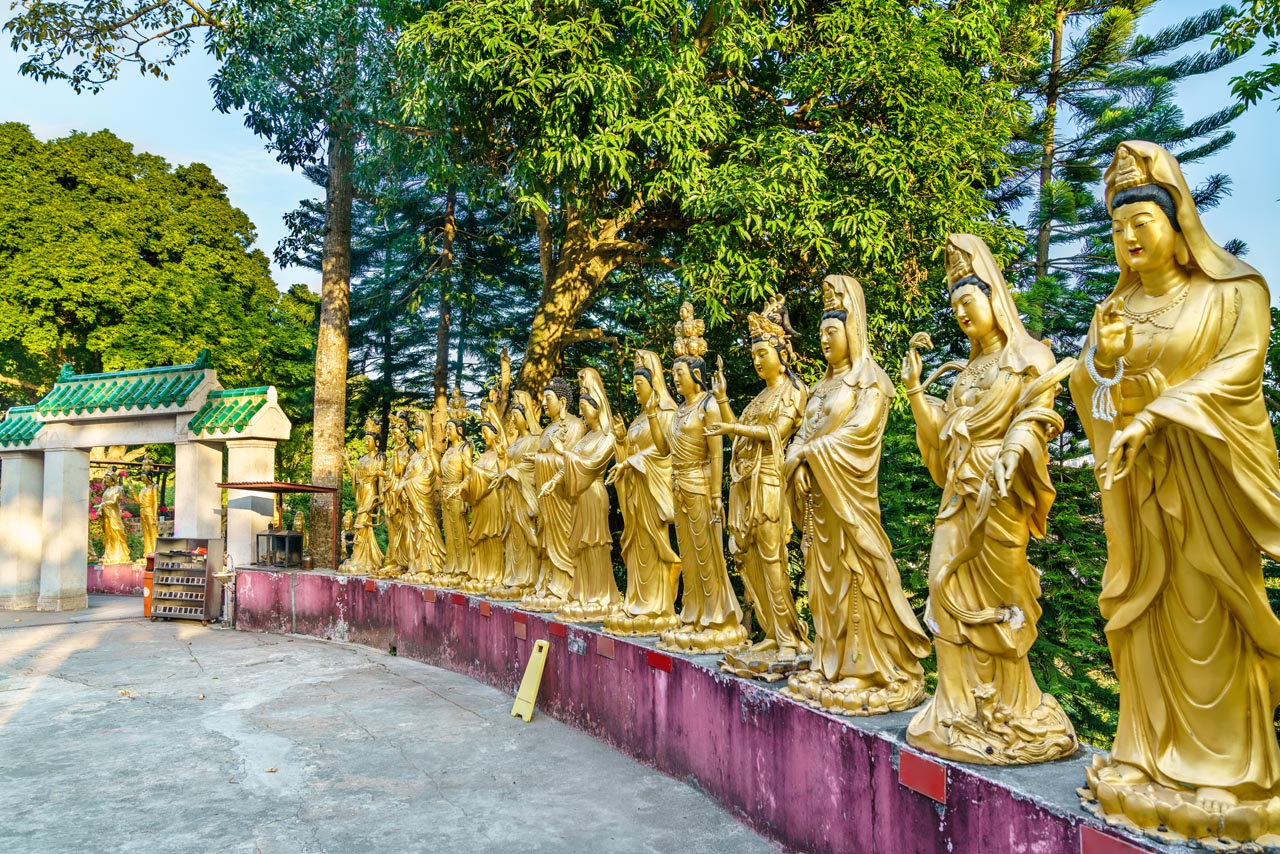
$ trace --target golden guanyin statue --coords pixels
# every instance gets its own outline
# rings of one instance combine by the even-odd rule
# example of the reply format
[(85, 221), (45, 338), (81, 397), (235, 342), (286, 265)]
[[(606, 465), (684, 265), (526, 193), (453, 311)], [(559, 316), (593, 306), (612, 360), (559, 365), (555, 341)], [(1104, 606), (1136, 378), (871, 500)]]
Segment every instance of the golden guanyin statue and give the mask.
[(506, 434), (494, 403), (490, 401), (485, 407), (480, 427), (485, 450), (470, 467), (463, 488), (463, 497), (471, 508), (470, 539), (471, 550), (469, 578), (460, 587), (465, 593), (482, 594), (501, 582), (504, 570), (504, 538), (507, 528), (507, 512), (506, 499), (502, 487), (502, 476), (506, 463)]
[(723, 437), (712, 429), (720, 420), (719, 407), (706, 387), (705, 340), (688, 332), (700, 329), (687, 316), (682, 306), (682, 319), (675, 330), (684, 354), (676, 357), (672, 371), (674, 384), (683, 401), (669, 421), (660, 416), (656, 408), (649, 410), (650, 430), (657, 452), (672, 457), (674, 503), (683, 582), (681, 625), (662, 633), (659, 648), (692, 654), (733, 652), (747, 645), (748, 637), (739, 605), (729, 579), (723, 547), (724, 508), (722, 495)]
[(100, 499), (98, 515), (103, 531), (103, 550), (101, 558), (101, 565), (115, 565), (132, 563), (123, 518), (123, 509), (122, 505), (125, 495), (119, 473), (111, 472), (104, 476), (104, 489)]
[(809, 671), (791, 675), (784, 694), (832, 712), (853, 715), (870, 715), (909, 709), (924, 700), (924, 673), (920, 661), (929, 654), (930, 644), (903, 591), (889, 540), (882, 527), (878, 491), (878, 473), (883, 435), (894, 390), (887, 374), (872, 358), (867, 341), (865, 299), (859, 283), (849, 276), (828, 276), (823, 284), (824, 312), (820, 326), (821, 348), (827, 363), (826, 375), (811, 388), (804, 418), (786, 455), (784, 470), (793, 517), (800, 522), (810, 609), (816, 631)]
[(460, 391), (456, 390), (450, 405), (450, 417), (445, 426), (445, 447), (440, 460), (443, 531), (446, 550), (446, 563), (442, 574), (436, 581), (444, 586), (456, 587), (464, 583), (471, 575), (471, 553), (467, 514), (467, 504), (462, 493), (474, 456), (473, 447), (464, 436), (466, 409)]
[(632, 386), (641, 412), (618, 441), (615, 464), (607, 479), (616, 489), (624, 525), (621, 537), (622, 556), (627, 569), (627, 589), (620, 607), (604, 619), (604, 632), (624, 636), (654, 636), (680, 625), (674, 607), (681, 569), (680, 559), (671, 546), (671, 527), (675, 519), (672, 486), (672, 464), (670, 455), (657, 452), (649, 412), (654, 414), (661, 432), (670, 431), (677, 407), (667, 387), (660, 359), (653, 351), (636, 351)]
[(1268, 604), (1259, 552), (1280, 558), (1280, 469), (1261, 386), (1270, 330), (1270, 295), (1259, 272), (1215, 243), (1205, 231), (1176, 158), (1152, 142), (1122, 142), (1104, 178), (1119, 276), (1114, 292), (1097, 308), (1070, 388), (1096, 461), (1109, 554), (1099, 599), (1121, 696), (1117, 733), (1110, 755), (1097, 757), (1087, 775), (1086, 806), (1148, 832), (1280, 843), (1280, 753), (1272, 720), (1280, 695), (1280, 625)]
[(406, 467), (402, 481), (401, 494), (406, 506), (406, 524), (408, 531), (408, 578), (417, 583), (430, 583), (443, 573), (447, 561), (441, 528), (437, 520), (436, 507), (438, 480), (438, 460), (431, 445), (429, 417), (421, 412), (412, 425), (411, 438), (414, 450)]
[(378, 573), (384, 564), (384, 555), (374, 533), (381, 508), (381, 498), (387, 474), (384, 455), (378, 451), (377, 446), (379, 430), (375, 422), (368, 420), (365, 425), (364, 436), (366, 451), (353, 469), (348, 461), (344, 460), (349, 475), (352, 479), (356, 513), (353, 525), (354, 539), (351, 556), (340, 566), (339, 571), (345, 574), (366, 575)]
[[(914, 336), (901, 370), (917, 427), (917, 441), (926, 466), (943, 491), (930, 558), (925, 622), (933, 635), (937, 662), (936, 693), (912, 719), (906, 737), (911, 745), (952, 760), (985, 764), (1014, 765), (1054, 760), (1074, 753), (1078, 745), (1071, 722), (1052, 695), (1040, 691), (1026, 656), (1038, 633), (1040, 577), (1025, 555), (1030, 536), (1043, 537), (1055, 492), (1048, 473), (1048, 442), (1062, 431), (1063, 420), (1053, 409), (1054, 399), (1075, 361), (1067, 358), (1060, 366), (1047, 345), (1028, 336), (1002, 274), (984, 241), (972, 235), (952, 234), (945, 249), (949, 298), (956, 320), (971, 344), (969, 361), (948, 363), (922, 383), (919, 347), (931, 346), (927, 334)], [(959, 372), (945, 401), (924, 393), (944, 373)]]
[(619, 595), (610, 557), (612, 541), (608, 523), (609, 499), (604, 483), (605, 471), (614, 454), (615, 446), (612, 417), (601, 378), (594, 369), (586, 368), (579, 372), (579, 411), (585, 430), (584, 435), (570, 449), (557, 439), (552, 445), (563, 457), (562, 476), (543, 485), (541, 493), (559, 490), (573, 506), (573, 514), (570, 541), (574, 550), (574, 573), (566, 600), (556, 613), (557, 619), (566, 622), (600, 622), (618, 606)]
[(501, 487), (508, 521), (504, 539), (504, 570), (500, 580), (484, 594), (490, 598), (505, 599), (519, 599), (531, 593), (538, 577), (539, 555), (537, 524), (537, 491), (535, 485), (535, 454), (540, 436), (535, 430), (540, 421), (540, 408), (535, 398), (527, 392), (518, 389), (513, 392), (507, 419), (507, 448), (501, 478)]
[(387, 544), (381, 576), (394, 577), (407, 570), (409, 563), (409, 531), (407, 505), (402, 490), (406, 468), (414, 450), (409, 441), (407, 417), (406, 412), (394, 412), (390, 414), (388, 436), (389, 442), (387, 455), (388, 475), (384, 483), (383, 510), (386, 526)]
[(155, 552), (158, 533), (159, 490), (153, 479), (153, 464), (150, 457), (144, 455), (141, 473), (141, 485), (134, 495), (134, 501), (138, 503), (144, 556)]
[[(573, 506), (558, 485), (563, 476), (564, 461), (563, 449), (576, 446), (585, 433), (583, 422), (571, 412), (573, 392), (567, 380), (555, 376), (542, 391), (542, 405), (549, 422), (539, 438), (534, 457), (535, 469), (535, 483), (538, 489), (538, 525), (540, 558), (538, 579), (533, 591), (521, 600), (520, 608), (536, 611), (557, 611), (568, 597), (575, 570), (575, 546), (571, 537), (573, 525)], [(545, 489), (548, 483), (553, 483), (552, 489)]]
[(714, 375), (711, 387), (720, 407), (720, 422), (707, 428), (708, 435), (728, 435), (732, 440), (728, 517), (729, 543), (764, 640), (740, 653), (727, 655), (720, 667), (737, 675), (774, 681), (795, 670), (810, 650), (807, 628), (800, 622), (791, 588), (787, 546), (793, 528), (782, 477), (785, 450), (804, 414), (809, 390), (790, 369), (793, 352), (784, 297), (769, 298), (762, 312), (748, 315), (752, 363), (765, 387), (736, 418), (727, 399), (725, 379), (722, 370)]

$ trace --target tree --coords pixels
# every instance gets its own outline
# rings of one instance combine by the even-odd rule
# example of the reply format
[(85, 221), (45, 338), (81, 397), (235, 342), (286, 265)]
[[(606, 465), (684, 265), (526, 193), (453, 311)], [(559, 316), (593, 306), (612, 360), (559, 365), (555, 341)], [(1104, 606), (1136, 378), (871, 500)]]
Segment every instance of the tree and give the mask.
[(229, 204), (224, 187), (202, 163), (174, 167), (154, 155), (136, 153), (130, 145), (106, 131), (40, 142), (23, 124), (0, 124), (0, 188), (6, 201), (0, 211), (0, 380), (6, 384), (0, 394), (5, 404), (34, 401), (52, 385), (64, 361), (83, 373), (189, 362), (203, 346), (210, 348), (224, 384), (278, 383), (287, 390), (311, 379), (306, 357), (313, 342), (312, 317), (296, 293), (280, 294), (271, 280), (266, 255), (252, 248), (256, 233), (246, 215)]
[[(1262, 56), (1275, 57), (1280, 50), (1280, 0), (1246, 0), (1238, 12), (1225, 23), (1215, 42), (1215, 47), (1220, 47), (1242, 56), (1253, 48), (1259, 39), (1265, 38), (1269, 40)], [(1232, 79), (1233, 92), (1241, 105), (1250, 106), (1258, 102), (1265, 94), (1273, 92), (1280, 86), (1280, 63), (1273, 61), (1258, 69), (1249, 71)]]

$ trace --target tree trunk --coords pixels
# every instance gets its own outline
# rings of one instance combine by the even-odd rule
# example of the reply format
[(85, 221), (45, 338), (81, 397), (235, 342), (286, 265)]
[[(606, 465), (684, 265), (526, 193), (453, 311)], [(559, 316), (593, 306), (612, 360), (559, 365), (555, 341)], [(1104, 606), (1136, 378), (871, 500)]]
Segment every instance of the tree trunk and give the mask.
[[(353, 172), (353, 146), (349, 127), (331, 127), (329, 135), (325, 225), (322, 261), (321, 303), (315, 362), (312, 480), (317, 485), (341, 488), (343, 475), (350, 308), (351, 217), (354, 191)], [(338, 508), (331, 496), (317, 494), (312, 499), (311, 526), (314, 533), (310, 540), (312, 555), (318, 567), (336, 567), (338, 562), (330, 534)]]
[[(1043, 207), (1048, 186), (1052, 180), (1056, 140), (1056, 112), (1058, 103), (1061, 68), (1062, 46), (1066, 9), (1061, 7), (1056, 14), (1052, 36), (1052, 55), (1046, 91), (1045, 124), (1042, 156), (1039, 180), (1039, 203)], [(1048, 275), (1052, 220), (1048, 217), (1039, 227), (1037, 238), (1035, 275), (1038, 280)]]

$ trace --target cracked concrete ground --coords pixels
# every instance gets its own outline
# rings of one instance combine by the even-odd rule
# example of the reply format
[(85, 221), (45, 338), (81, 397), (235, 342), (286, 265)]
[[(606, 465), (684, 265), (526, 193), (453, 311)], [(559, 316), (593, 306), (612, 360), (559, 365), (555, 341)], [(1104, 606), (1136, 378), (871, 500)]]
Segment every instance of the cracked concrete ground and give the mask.
[(537, 713), (530, 725), (510, 716), (511, 697), (448, 671), (363, 648), (298, 638), (250, 634), (180, 622), (144, 622), (138, 599), (94, 596), (89, 611), (66, 614), (0, 612), (0, 852), (76, 851), (445, 852), (761, 852), (777, 850), (694, 788), (645, 768), (581, 733)]

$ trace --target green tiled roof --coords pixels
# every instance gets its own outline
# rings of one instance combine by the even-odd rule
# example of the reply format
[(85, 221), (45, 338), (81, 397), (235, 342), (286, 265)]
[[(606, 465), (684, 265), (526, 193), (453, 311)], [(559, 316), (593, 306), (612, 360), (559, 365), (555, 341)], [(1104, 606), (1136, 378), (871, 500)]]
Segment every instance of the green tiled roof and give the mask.
[(192, 433), (204, 434), (236, 432), (246, 427), (258, 411), (267, 403), (269, 387), (262, 386), (252, 388), (211, 391), (205, 403), (188, 424), (188, 428)]
[(35, 418), (35, 405), (9, 408), (7, 415), (0, 423), (0, 446), (8, 447), (13, 446), (24, 446), (29, 444), (42, 427), (42, 423)]
[(84, 375), (75, 375), (65, 369), (51, 390), (34, 408), (41, 416), (55, 416), (99, 412), (157, 409), (183, 404), (204, 379), (205, 360), (197, 360), (195, 364)]

